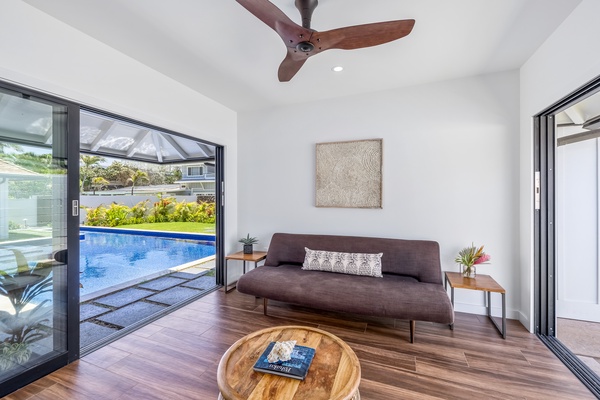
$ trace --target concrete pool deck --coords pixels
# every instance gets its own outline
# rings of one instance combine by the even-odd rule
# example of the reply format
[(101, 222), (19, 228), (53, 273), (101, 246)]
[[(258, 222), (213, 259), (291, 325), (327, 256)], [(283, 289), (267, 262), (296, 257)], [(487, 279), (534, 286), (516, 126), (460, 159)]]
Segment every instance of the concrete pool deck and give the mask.
[(189, 268), (145, 280), (122, 289), (103, 294), (80, 303), (80, 348), (84, 348), (106, 337), (138, 322), (173, 305), (197, 296), (216, 287), (216, 278), (214, 274), (214, 260), (209, 262), (193, 266)]

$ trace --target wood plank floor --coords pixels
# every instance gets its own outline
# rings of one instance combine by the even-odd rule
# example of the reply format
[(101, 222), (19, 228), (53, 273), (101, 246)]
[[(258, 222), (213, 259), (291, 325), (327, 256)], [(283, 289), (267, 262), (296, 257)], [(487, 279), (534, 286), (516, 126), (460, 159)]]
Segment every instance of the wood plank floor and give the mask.
[(360, 391), (363, 399), (575, 399), (579, 400), (595, 398), (563, 364), (533, 335), (529, 333), (516, 321), (508, 321), (508, 336), (504, 341), (489, 320), (483, 316), (457, 313), (454, 332), (445, 325), (417, 322), (415, 344), (408, 343), (409, 329), (407, 321), (321, 312), (270, 301), (268, 317), (263, 315), (262, 300), (233, 291), (228, 294), (217, 291), (63, 368), (4, 398), (8, 400), (77, 399), (87, 400), (148, 399), (216, 399), (218, 395), (216, 377), (218, 361), (229, 346), (244, 335), (269, 326), (294, 324), (318, 327), (339, 336), (352, 347), (361, 362), (362, 372)]

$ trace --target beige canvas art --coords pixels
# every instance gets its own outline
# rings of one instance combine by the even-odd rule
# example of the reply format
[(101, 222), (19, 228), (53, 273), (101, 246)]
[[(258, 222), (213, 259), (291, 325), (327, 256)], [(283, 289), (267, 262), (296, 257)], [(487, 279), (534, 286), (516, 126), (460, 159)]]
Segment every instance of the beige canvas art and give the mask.
[(317, 143), (316, 148), (316, 207), (363, 208), (382, 208), (382, 139), (364, 140), (327, 143)]

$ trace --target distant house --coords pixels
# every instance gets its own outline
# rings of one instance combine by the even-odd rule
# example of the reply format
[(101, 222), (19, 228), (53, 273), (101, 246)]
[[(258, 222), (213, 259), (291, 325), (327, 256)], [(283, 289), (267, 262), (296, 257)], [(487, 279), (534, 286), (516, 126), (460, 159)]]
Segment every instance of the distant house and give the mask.
[(201, 163), (197, 164), (191, 164), (182, 166), (182, 178), (176, 182), (183, 188), (190, 190), (191, 194), (214, 194), (215, 190), (215, 166), (211, 163)]
[[(25, 213), (17, 213), (16, 208), (9, 206), (9, 180), (36, 180), (51, 179), (46, 176), (0, 159), (0, 241), (9, 238), (9, 221), (29, 221), (30, 224), (37, 225), (38, 215), (41, 209), (46, 217), (51, 218), (47, 210), (51, 209), (51, 205), (47, 204), (48, 200), (38, 199), (37, 197), (33, 200), (32, 207), (25, 207)], [(22, 203), (31, 200), (22, 199), (14, 200)]]

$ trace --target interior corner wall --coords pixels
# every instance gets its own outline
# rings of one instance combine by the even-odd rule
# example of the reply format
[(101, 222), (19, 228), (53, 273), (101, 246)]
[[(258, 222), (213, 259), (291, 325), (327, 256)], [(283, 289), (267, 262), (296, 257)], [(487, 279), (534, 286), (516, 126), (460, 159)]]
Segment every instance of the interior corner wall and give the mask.
[[(454, 259), (460, 249), (472, 244), (483, 245), (492, 258), (491, 264), (479, 266), (478, 272), (492, 275), (507, 291), (508, 318), (517, 318), (520, 304), (518, 274), (518, 212), (519, 78), (517, 70), (507, 72), (461, 79), (382, 92), (238, 114), (239, 176), (239, 232), (244, 235), (248, 232), (260, 240), (258, 246), (266, 250), (273, 232), (332, 234), (434, 240), (440, 243), (443, 270), (459, 271)], [(383, 138), (383, 209), (315, 208), (315, 143), (364, 139)], [(456, 290), (457, 311), (484, 314), (484, 300), (481, 292)], [(500, 304), (500, 297), (492, 300), (496, 306)], [(494, 312), (500, 316), (499, 306)]]
[(533, 265), (533, 143), (533, 116), (534, 116), (585, 84), (600, 75), (600, 52), (596, 51), (600, 34), (600, 25), (597, 20), (600, 10), (600, 3), (596, 0), (584, 0), (522, 67), (520, 73), (520, 200), (519, 208), (520, 216), (520, 247), (518, 263), (520, 267), (517, 278), (521, 283), (521, 313), (520, 320), (531, 332), (535, 332), (533, 309), (534, 300)]
[[(117, 51), (19, 0), (3, 0), (0, 18), (0, 79), (75, 101), (79, 103), (225, 146), (226, 200), (226, 214), (231, 215), (225, 222), (225, 233), (236, 235), (237, 195), (237, 114), (233, 111), (166, 76)], [(235, 242), (235, 237), (225, 237), (226, 250)]]

